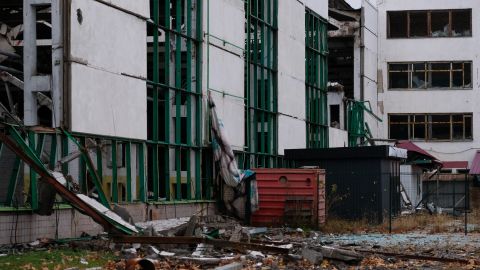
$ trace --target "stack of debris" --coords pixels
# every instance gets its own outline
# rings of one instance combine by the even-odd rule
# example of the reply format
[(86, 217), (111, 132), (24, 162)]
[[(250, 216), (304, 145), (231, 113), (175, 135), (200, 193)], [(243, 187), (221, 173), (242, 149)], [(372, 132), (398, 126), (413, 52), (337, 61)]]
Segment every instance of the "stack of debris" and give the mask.
[[(305, 242), (305, 237), (317, 238), (318, 234), (307, 234), (301, 228), (294, 229), (286, 228), (268, 229), (264, 227), (243, 227), (234, 219), (227, 217), (215, 215), (216, 216), (192, 216), (189, 220), (179, 225), (170, 220), (145, 223), (136, 225), (143, 228), (144, 236), (118, 236), (113, 239), (116, 249), (121, 249), (126, 269), (168, 269), (172, 264), (188, 266), (185, 269), (209, 269), (216, 267), (215, 269), (278, 269), (287, 267), (289, 269), (307, 269), (315, 265), (319, 265), (326, 259), (331, 259), (346, 264), (359, 263), (364, 257), (352, 250), (319, 245), (310, 245)], [(168, 229), (164, 224), (176, 224)]]

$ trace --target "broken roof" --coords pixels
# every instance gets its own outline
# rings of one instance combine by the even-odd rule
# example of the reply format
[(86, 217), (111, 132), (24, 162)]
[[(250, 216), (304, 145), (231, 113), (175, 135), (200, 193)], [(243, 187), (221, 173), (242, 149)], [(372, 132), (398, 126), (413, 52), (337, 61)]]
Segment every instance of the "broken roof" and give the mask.
[(432, 162), (433, 163), (440, 164), (440, 163), (437, 158), (432, 155), (423, 149), (412, 142), (407, 140), (401, 140), (403, 141), (398, 141), (395, 145), (396, 147), (406, 149), (408, 152), (408, 161), (424, 160), (428, 160)]

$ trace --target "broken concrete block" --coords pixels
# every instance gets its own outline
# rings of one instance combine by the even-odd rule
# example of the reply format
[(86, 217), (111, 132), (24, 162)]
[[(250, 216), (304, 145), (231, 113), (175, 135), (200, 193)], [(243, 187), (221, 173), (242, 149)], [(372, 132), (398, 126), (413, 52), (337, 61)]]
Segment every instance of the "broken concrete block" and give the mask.
[(244, 267), (242, 263), (235, 262), (227, 265), (217, 267), (213, 270), (240, 270)]
[(198, 217), (198, 216), (193, 215), (195, 216), (192, 216), (187, 224), (186, 230), (185, 231), (184, 236), (193, 236), (199, 220)]
[(248, 231), (249, 234), (252, 235), (256, 234), (265, 233), (267, 232), (267, 228), (265, 227), (258, 227), (254, 228), (250, 228)]
[(137, 250), (134, 248), (128, 248), (130, 249), (126, 249), (122, 250), (122, 253), (125, 259), (132, 259), (137, 257)]
[(322, 246), (321, 248), (320, 246), (321, 252), (326, 258), (339, 260), (347, 262), (358, 262), (362, 260), (363, 256), (360, 254), (354, 251), (336, 248), (331, 247), (327, 246)]
[(266, 257), (263, 253), (256, 251), (250, 251), (248, 255), (248, 257), (253, 258), (251, 259), (264, 258)]
[(317, 264), (321, 264), (321, 263), (323, 259), (323, 255), (322, 253), (308, 248), (304, 248), (303, 250), (302, 248), (302, 254), (303, 258), (307, 260), (311, 263), (316, 265)]
[(233, 231), (229, 240), (229, 241), (236, 242), (240, 242), (240, 241), (242, 237), (242, 227), (238, 225), (237, 225)]

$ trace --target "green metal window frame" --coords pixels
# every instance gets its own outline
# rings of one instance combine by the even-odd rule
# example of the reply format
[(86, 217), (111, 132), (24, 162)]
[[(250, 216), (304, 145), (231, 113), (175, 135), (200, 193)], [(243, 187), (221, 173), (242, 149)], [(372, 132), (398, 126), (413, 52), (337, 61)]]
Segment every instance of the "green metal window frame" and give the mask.
[(328, 133), (328, 117), (327, 98), (328, 64), (328, 23), (322, 18), (311, 10), (307, 9), (305, 15), (305, 33), (306, 55), (305, 59), (306, 73), (306, 88), (305, 92), (306, 102), (306, 140), (307, 148), (327, 148), (329, 144)]
[[(152, 99), (152, 109), (148, 125), (150, 130), (147, 145), (149, 173), (148, 177), (151, 184), (147, 189), (152, 192), (153, 202), (164, 196), (165, 200), (201, 199), (201, 158), (202, 154), (201, 141), (202, 97), (201, 78), (202, 12), (202, 0), (169, 0), (163, 1), (151, 0), (151, 20), (148, 24), (148, 38), (152, 38), (147, 47), (152, 54), (151, 60), (148, 64), (149, 77), (147, 83), (147, 100)], [(182, 178), (186, 178), (186, 192), (182, 192)], [(170, 188), (175, 184), (175, 189)], [(174, 184), (170, 181), (174, 178)]]
[(247, 150), (239, 163), (247, 161), (247, 165), (240, 167), (278, 167), (279, 163), (277, 153), (278, 144), (277, 127), (277, 114), (278, 110), (277, 99), (277, 32), (278, 0), (249, 0), (245, 1), (246, 19), (246, 36), (247, 34), (245, 57), (245, 90), (246, 122), (245, 129)]

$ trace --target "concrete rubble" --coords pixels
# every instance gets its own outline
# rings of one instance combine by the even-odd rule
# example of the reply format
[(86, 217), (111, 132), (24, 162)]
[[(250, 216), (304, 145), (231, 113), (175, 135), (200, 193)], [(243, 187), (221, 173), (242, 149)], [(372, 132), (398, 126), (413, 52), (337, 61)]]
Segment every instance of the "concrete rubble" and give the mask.
[[(480, 244), (479, 235), (473, 234), (466, 236), (452, 233), (446, 234), (427, 235), (420, 233), (396, 234), (327, 234), (320, 231), (312, 231), (305, 228), (281, 228), (249, 227), (243, 226), (231, 217), (216, 216), (194, 216), (190, 218), (164, 220), (140, 224), (136, 224), (146, 236), (118, 236), (104, 234), (92, 237), (87, 235), (83, 238), (65, 242), (48, 239), (39, 239), (31, 243), (15, 247), (16, 252), (64, 247), (70, 247), (75, 249), (104, 250), (109, 249), (117, 255), (112, 269), (212, 269), (224, 270), (253, 269), (271, 270), (280, 269), (384, 269), (399, 268), (403, 269), (422, 268), (475, 269), (479, 267)], [(0, 248), (0, 253), (7, 254), (12, 252), (12, 247)], [(88, 268), (88, 260), (82, 258), (80, 263)]]

